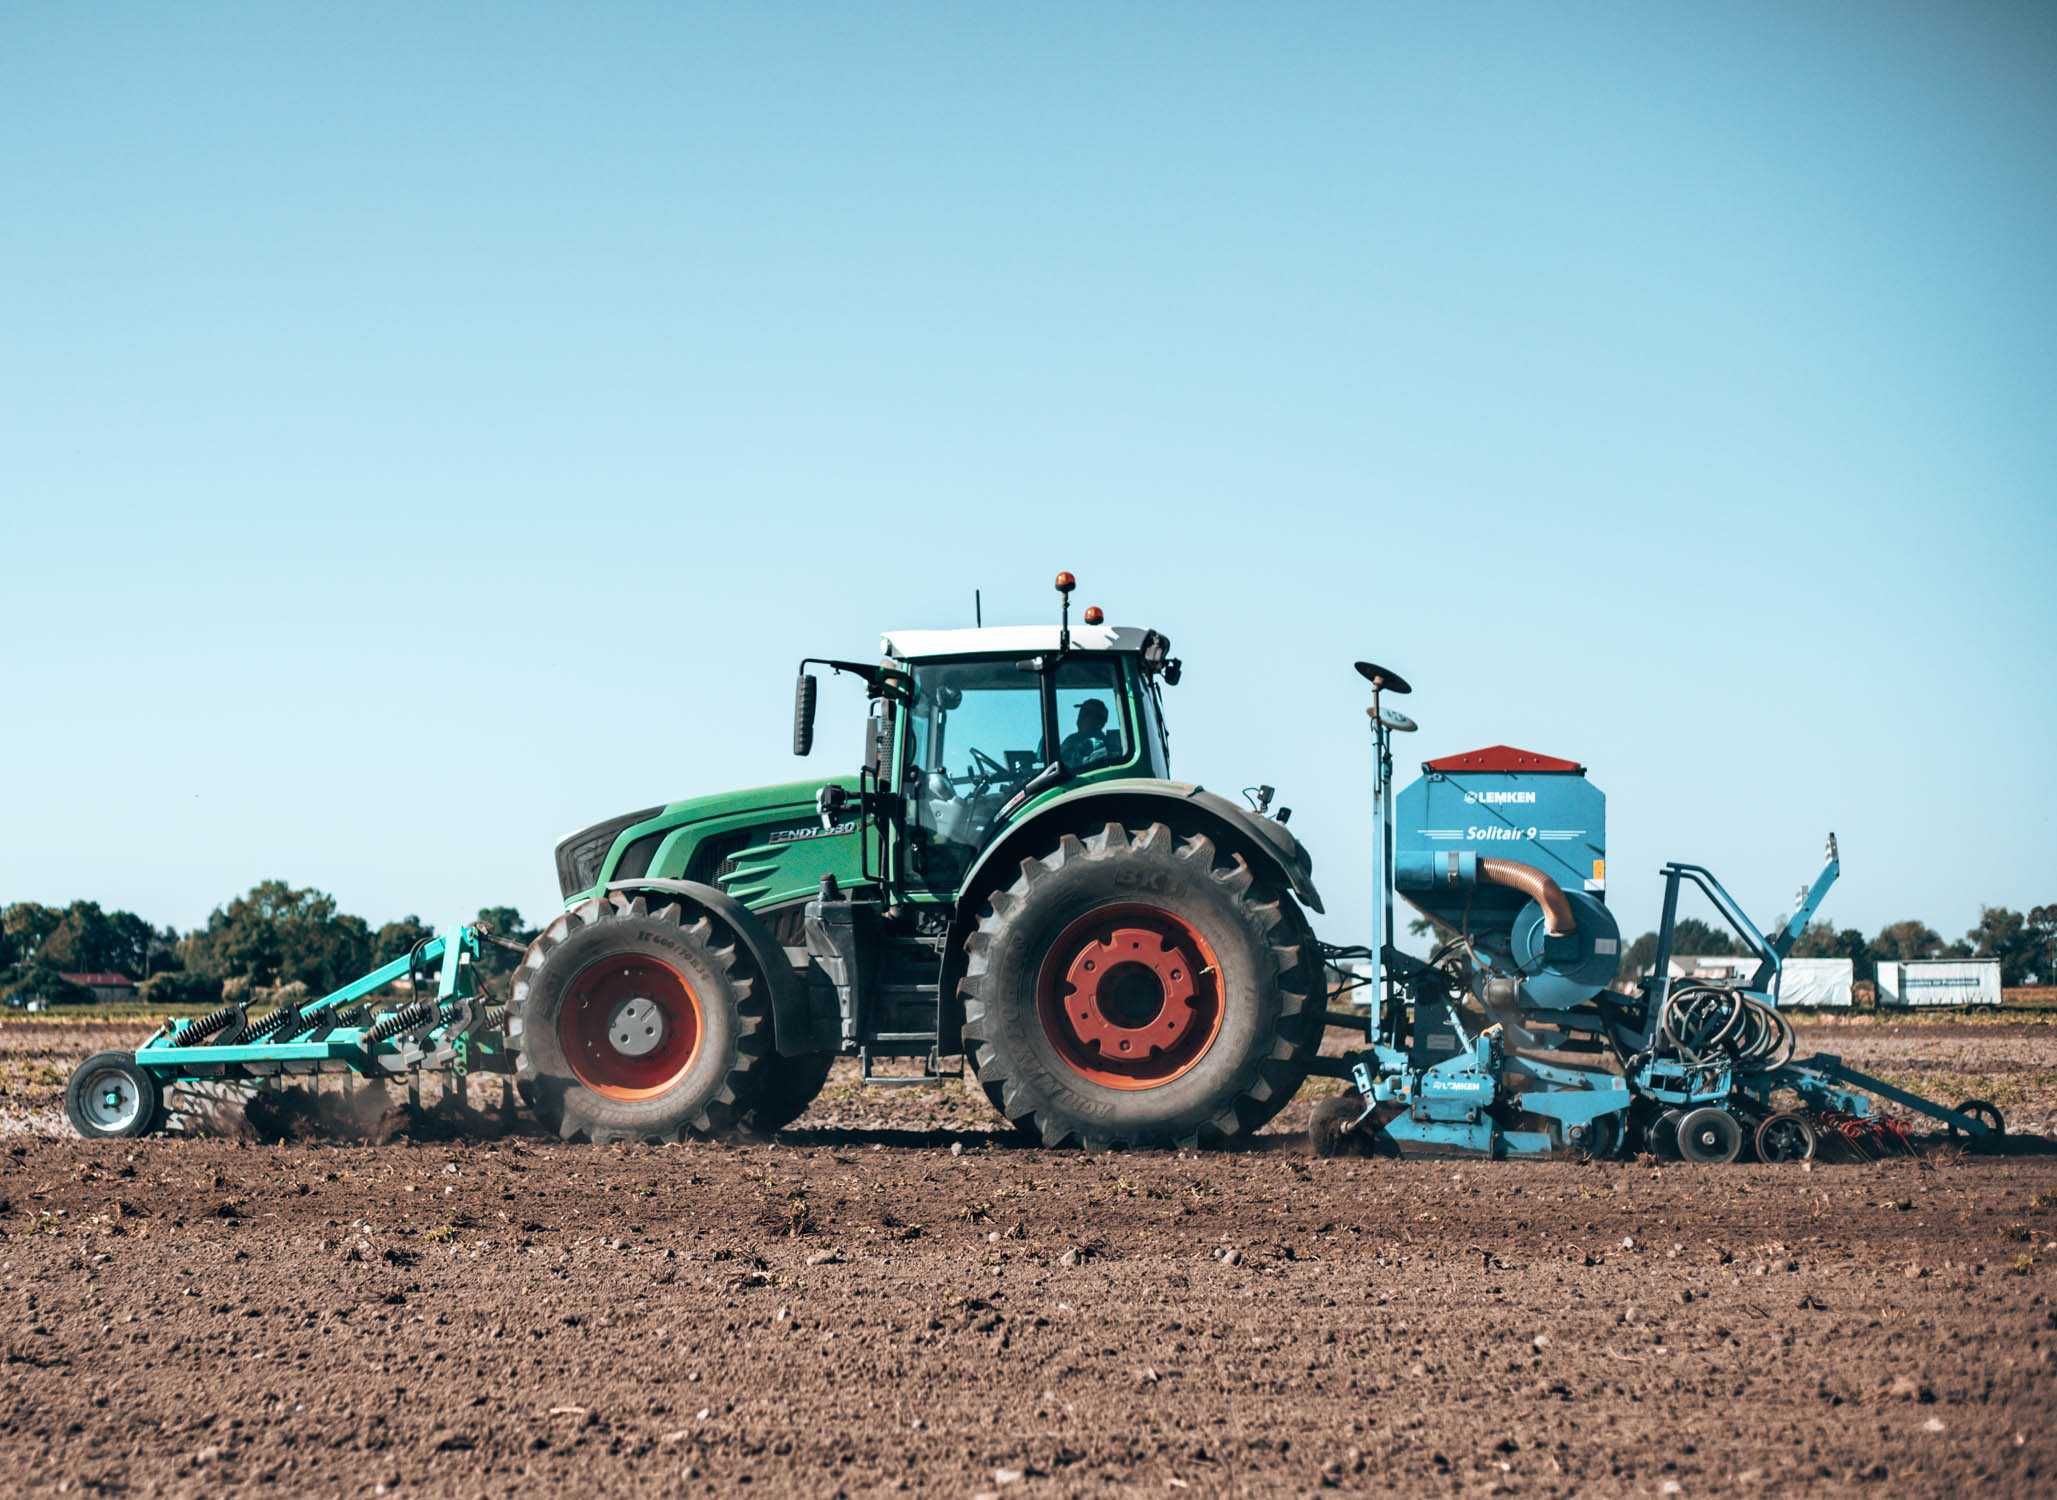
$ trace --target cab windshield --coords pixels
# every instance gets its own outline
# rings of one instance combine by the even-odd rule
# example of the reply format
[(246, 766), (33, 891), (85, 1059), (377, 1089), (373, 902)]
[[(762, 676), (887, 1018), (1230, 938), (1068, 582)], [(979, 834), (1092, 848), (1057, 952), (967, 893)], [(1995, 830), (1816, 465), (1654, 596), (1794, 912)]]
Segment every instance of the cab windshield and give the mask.
[[(1050, 760), (1042, 716), (1041, 675), (1011, 658), (1003, 660), (952, 660), (915, 665), (908, 713), (909, 781), (913, 819), (935, 841), (974, 850), (982, 844), (1001, 806)], [(1128, 711), (1119, 658), (1073, 657), (1058, 665), (1055, 688), (1060, 754), (1071, 773), (1127, 764), (1135, 757), (1137, 738)]]

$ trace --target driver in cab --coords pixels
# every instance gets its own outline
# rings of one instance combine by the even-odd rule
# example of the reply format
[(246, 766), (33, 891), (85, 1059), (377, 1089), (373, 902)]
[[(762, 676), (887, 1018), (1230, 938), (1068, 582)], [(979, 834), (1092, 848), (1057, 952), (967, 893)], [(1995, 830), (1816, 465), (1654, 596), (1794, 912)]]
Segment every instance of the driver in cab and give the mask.
[(1090, 698), (1079, 704), (1077, 729), (1060, 743), (1060, 757), (1068, 768), (1081, 769), (1119, 759), (1119, 735), (1107, 731), (1110, 714), (1107, 704), (1098, 698)]

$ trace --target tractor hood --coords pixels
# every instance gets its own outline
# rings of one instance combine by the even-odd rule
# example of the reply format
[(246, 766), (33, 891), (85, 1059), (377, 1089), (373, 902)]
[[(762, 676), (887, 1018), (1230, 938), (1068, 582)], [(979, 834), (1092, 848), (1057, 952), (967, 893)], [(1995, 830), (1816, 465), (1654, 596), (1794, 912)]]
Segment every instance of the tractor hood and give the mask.
[(838, 785), (851, 792), (858, 790), (855, 776), (787, 782), (696, 797), (615, 816), (569, 835), (556, 846), (556, 865), (561, 894), (568, 904), (609, 882), (651, 876), (676, 877), (686, 872), (692, 852), (707, 839), (752, 834), (768, 824), (797, 825), (814, 815), (817, 794), (827, 785)]

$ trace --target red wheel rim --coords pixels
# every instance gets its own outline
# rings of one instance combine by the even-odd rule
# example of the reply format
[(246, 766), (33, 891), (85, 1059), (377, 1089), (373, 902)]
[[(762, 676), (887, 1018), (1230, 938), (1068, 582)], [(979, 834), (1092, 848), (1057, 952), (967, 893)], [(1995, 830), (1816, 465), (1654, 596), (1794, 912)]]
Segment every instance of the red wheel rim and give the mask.
[(558, 1038), (568, 1065), (581, 1084), (607, 1098), (631, 1102), (665, 1093), (690, 1069), (698, 1053), (702, 1032), (699, 1002), (691, 986), (677, 969), (654, 957), (641, 954), (595, 960), (573, 977), (558, 1015)]
[(1038, 978), (1038, 1014), (1045, 1033), (1061, 1060), (1087, 1080), (1113, 1089), (1138, 1090), (1161, 1086), (1188, 1072), (1208, 1051), (1221, 1029), (1220, 976), (1213, 952), (1192, 924), (1160, 908), (1139, 904), (1115, 904), (1096, 909), (1067, 926), (1045, 956)]

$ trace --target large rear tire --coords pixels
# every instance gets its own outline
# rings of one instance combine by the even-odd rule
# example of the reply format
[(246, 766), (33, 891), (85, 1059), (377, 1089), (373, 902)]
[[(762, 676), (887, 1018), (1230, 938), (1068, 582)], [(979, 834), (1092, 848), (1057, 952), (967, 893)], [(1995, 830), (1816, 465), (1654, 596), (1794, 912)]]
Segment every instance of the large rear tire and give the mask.
[(769, 1136), (787, 1127), (802, 1116), (824, 1087), (836, 1058), (832, 1053), (811, 1053), (795, 1056), (774, 1055), (769, 1061), (764, 1082), (755, 1102), (742, 1119), (743, 1128), (757, 1135)]
[(1064, 834), (1043, 857), (1022, 859), (1018, 880), (993, 894), (966, 944), (963, 1038), (982, 1087), (1007, 1119), (1049, 1145), (1190, 1147), (1220, 1145), (1254, 1132), (1288, 1102), (1304, 1080), (1323, 1033), (1316, 953), (1304, 920), (1289, 898), (1260, 885), (1243, 857), (1221, 853), (1203, 831), (1178, 837), (1162, 822), (1134, 830), (1110, 822), (1088, 838)]
[(772, 1054), (764, 985), (744, 947), (704, 911), (667, 900), (654, 909), (643, 894), (614, 893), (584, 902), (559, 917), (532, 942), (514, 976), (507, 1032), (516, 1054), (518, 1084), (540, 1119), (565, 1139), (658, 1141), (724, 1133), (738, 1126), (762, 1093)]

